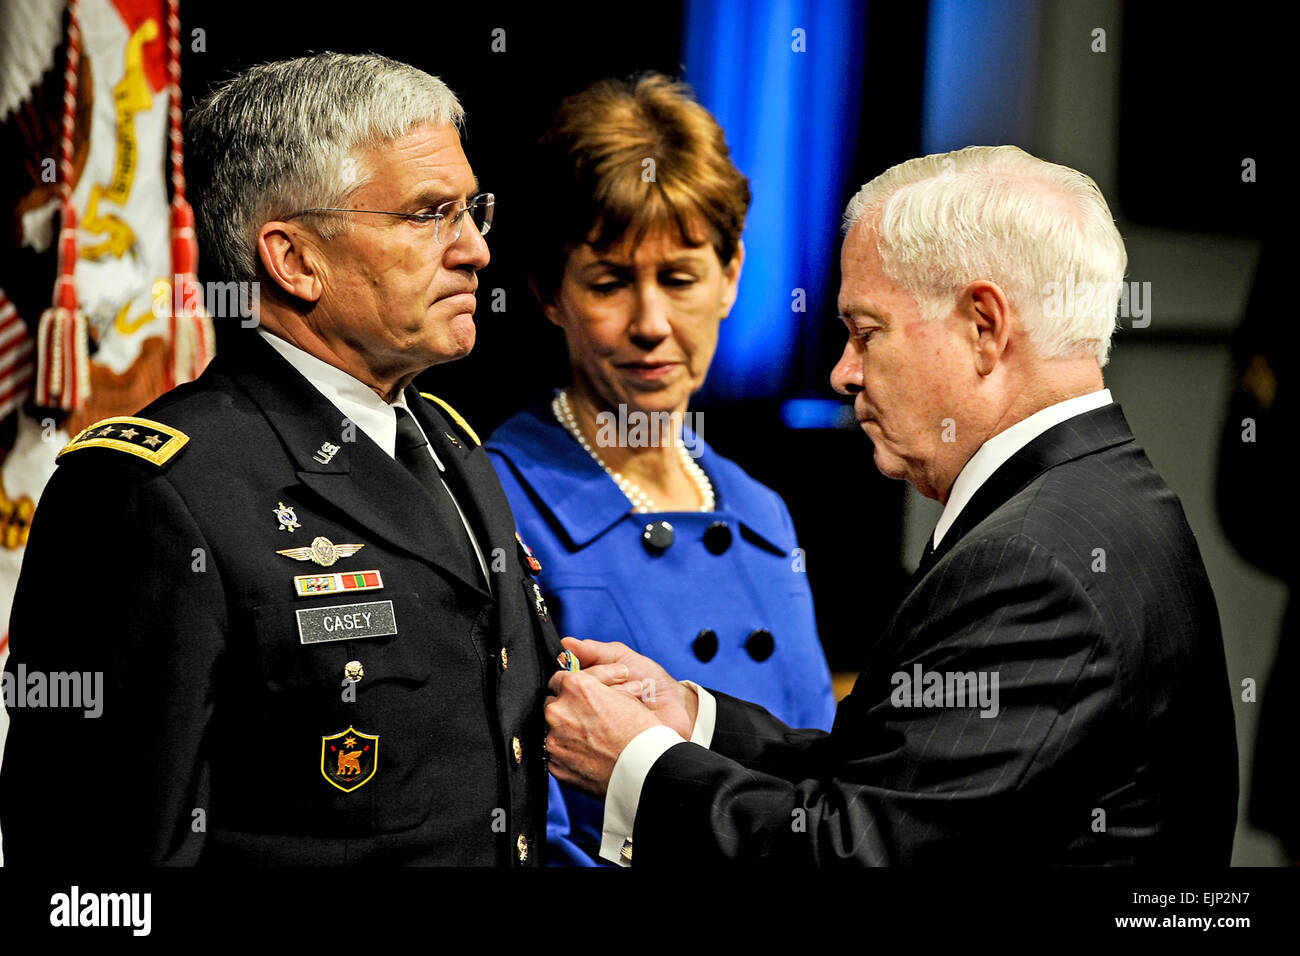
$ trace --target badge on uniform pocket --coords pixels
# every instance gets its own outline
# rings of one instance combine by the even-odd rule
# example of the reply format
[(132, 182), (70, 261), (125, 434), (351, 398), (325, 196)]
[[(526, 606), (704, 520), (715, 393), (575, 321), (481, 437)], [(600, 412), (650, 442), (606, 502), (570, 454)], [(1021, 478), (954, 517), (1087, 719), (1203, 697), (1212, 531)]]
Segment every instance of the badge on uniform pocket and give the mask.
[(350, 726), (347, 730), (331, 736), (322, 736), (321, 757), (321, 773), (330, 784), (345, 792), (356, 790), (371, 779), (377, 771), (378, 736), (365, 734)]

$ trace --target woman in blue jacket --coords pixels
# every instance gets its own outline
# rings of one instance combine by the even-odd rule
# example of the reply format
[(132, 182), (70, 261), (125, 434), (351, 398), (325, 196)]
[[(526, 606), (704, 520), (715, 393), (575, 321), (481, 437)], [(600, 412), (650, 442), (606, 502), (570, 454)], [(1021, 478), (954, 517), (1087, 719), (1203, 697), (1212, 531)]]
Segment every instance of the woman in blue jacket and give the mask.
[[(571, 381), (546, 404), (513, 415), (486, 443), (513, 509), (521, 536), (542, 566), (540, 578), (561, 634), (623, 642), (658, 661), (672, 674), (758, 702), (791, 726), (828, 728), (835, 712), (828, 671), (816, 631), (812, 600), (791, 519), (782, 499), (705, 444), (703, 423), (688, 411), (689, 398), (704, 382), (723, 320), (734, 301), (744, 256), (741, 234), (750, 198), (747, 179), (732, 164), (721, 128), (685, 87), (658, 74), (627, 81), (603, 81), (565, 101), (541, 144), (537, 195), (528, 221), (541, 233), (529, 276), (544, 313), (566, 335)], [(548, 838), (551, 861), (592, 865), (601, 839), (603, 803), (552, 782)]]

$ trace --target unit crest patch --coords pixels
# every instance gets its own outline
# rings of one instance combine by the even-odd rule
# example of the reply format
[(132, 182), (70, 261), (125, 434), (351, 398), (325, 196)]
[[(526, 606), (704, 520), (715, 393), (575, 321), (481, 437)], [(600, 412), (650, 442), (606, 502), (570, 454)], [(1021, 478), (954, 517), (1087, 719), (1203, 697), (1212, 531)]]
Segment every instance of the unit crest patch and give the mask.
[(347, 793), (355, 790), (373, 778), (377, 770), (378, 736), (365, 734), (350, 726), (346, 730), (334, 735), (321, 737), (321, 773), (330, 784)]

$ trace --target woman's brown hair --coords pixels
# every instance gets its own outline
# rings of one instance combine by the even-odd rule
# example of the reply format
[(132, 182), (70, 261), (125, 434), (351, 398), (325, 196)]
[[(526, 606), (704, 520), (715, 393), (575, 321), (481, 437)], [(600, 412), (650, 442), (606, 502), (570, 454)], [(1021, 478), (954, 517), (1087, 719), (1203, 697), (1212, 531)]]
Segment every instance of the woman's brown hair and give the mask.
[[(686, 245), (698, 246), (711, 240), (722, 265), (731, 262), (737, 251), (751, 197), (748, 181), (732, 162), (723, 131), (711, 113), (695, 100), (689, 87), (660, 73), (647, 73), (624, 80), (603, 80), (564, 100), (539, 146), (539, 181), (529, 201), (535, 237), (528, 276), (543, 301), (550, 301), (557, 292), (570, 251), (587, 241), (598, 250), (606, 249), (628, 236), (638, 244), (653, 227), (672, 223)], [(712, 235), (693, 235), (692, 224), (701, 219)]]

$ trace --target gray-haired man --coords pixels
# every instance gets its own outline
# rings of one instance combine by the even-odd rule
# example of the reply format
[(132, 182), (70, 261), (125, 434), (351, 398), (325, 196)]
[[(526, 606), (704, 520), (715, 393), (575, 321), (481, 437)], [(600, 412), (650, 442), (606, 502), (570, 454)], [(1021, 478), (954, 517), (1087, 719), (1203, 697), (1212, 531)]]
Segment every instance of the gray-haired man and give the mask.
[(11, 621), (11, 666), (31, 673), (103, 672), (102, 717), (51, 708), (15, 709), (0, 785), (0, 816), (9, 866), (38, 862), (535, 865), (541, 858), (547, 789), (541, 704), (560, 647), (495, 473), (468, 424), (448, 406), (410, 386), (417, 372), (466, 355), (473, 346), (476, 272), (487, 264), (493, 197), (479, 191), (456, 132), (462, 109), (446, 86), (428, 74), (379, 56), (324, 55), (254, 67), (197, 105), (187, 124), (202, 250), (223, 280), (260, 283), (260, 328), (243, 330), (202, 375), (132, 417), (98, 422), (70, 442), (38, 508)]

